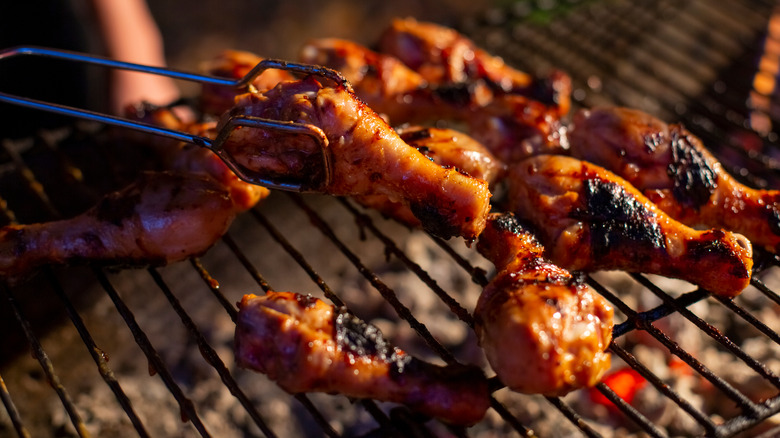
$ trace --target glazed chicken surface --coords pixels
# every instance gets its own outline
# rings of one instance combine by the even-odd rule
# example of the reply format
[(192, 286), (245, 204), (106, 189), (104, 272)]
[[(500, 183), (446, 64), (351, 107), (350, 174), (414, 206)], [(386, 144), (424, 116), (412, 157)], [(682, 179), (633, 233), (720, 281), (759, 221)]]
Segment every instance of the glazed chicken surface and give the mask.
[(503, 162), (514, 162), (532, 155), (547, 153), (563, 153), (568, 148), (560, 108), (533, 99), (519, 91), (498, 93), (488, 87), (477, 76), (457, 75), (464, 81), (454, 83), (448, 75), (445, 82), (435, 82), (432, 78), (426, 79), (393, 56), (373, 51), (356, 43), (338, 39), (311, 40), (301, 51), (302, 62), (320, 64), (339, 71), (353, 84), (356, 94), (373, 109), (384, 116), (392, 125), (411, 124), (434, 124), (441, 121), (459, 124)]
[[(460, 106), (479, 105), (480, 93), (453, 93), (448, 90), (438, 90), (428, 84), (423, 77), (392, 56), (373, 51), (364, 46), (348, 40), (329, 38), (309, 41), (300, 51), (300, 60), (304, 63), (320, 65), (339, 71), (349, 80), (359, 98), (375, 111), (387, 119), (391, 124), (410, 123), (416, 124), (429, 121), (433, 115), (437, 117), (451, 117), (453, 113), (461, 112)], [(485, 88), (481, 98), (487, 100), (490, 94)]]
[(728, 297), (736, 296), (750, 283), (752, 263), (752, 246), (743, 235), (717, 229), (695, 230), (671, 218), (622, 178), (594, 164), (564, 156), (536, 156), (509, 167), (507, 181), (508, 185), (507, 208), (522, 219), (531, 223), (546, 249), (546, 253), (553, 262), (571, 270), (619, 270), (649, 273), (686, 280), (716, 294)]
[(6, 281), (14, 281), (45, 264), (67, 264), (85, 262), (114, 265), (162, 265), (203, 253), (225, 232), (235, 216), (235, 209), (228, 190), (212, 178), (199, 174), (164, 172), (152, 172), (144, 174), (135, 182), (123, 190), (107, 195), (94, 207), (83, 214), (64, 220), (35, 224), (5, 226), (0, 231), (0, 274)]
[(610, 356), (606, 351), (611, 341), (613, 321), (613, 308), (599, 295), (567, 271), (546, 260), (543, 247), (529, 231), (510, 213), (494, 213), (489, 217), (487, 226), (477, 242), (477, 250), (496, 265), (497, 274), (484, 289), (475, 308), (475, 331), (491, 366), (501, 381), (511, 389), (519, 392), (561, 396), (575, 389), (595, 385), (610, 367)]
[[(309, 124), (321, 129), (329, 141), (328, 147), (322, 148), (310, 139), (267, 130), (243, 127), (235, 130), (224, 146), (243, 166), (283, 178), (292, 176), (307, 181), (306, 190), (340, 196), (380, 195), (407, 206), (425, 230), (444, 238), (460, 236), (468, 240), (474, 240), (483, 229), (491, 195), (487, 182), (467, 175), (457, 169), (440, 166), (409, 145), (379, 116), (344, 86), (326, 87), (311, 76), (299, 81), (285, 82), (264, 93), (250, 93), (240, 96), (229, 116), (243, 115)], [(323, 167), (324, 157), (330, 162), (330, 169)], [(330, 170), (330, 178), (325, 177)]]
[[(249, 184), (241, 180), (213, 153), (197, 146), (161, 140), (158, 145), (166, 170), (145, 172), (126, 188), (106, 195), (94, 207), (79, 215), (61, 220), (35, 224), (8, 225), (0, 229), (0, 277), (10, 283), (21, 280), (41, 265), (91, 263), (115, 266), (160, 266), (203, 254), (225, 233), (237, 214), (250, 208), (270, 194), (269, 189)], [(132, 115), (151, 123), (188, 130), (205, 135), (215, 127), (207, 125), (184, 126), (169, 110), (148, 107)]]
[(432, 84), (485, 82), (495, 95), (510, 94), (524, 96), (555, 108), (559, 116), (567, 114), (570, 108), (571, 81), (567, 74), (560, 71), (554, 71), (546, 78), (537, 78), (509, 66), (499, 57), (494, 56), (479, 47), (471, 40), (452, 28), (411, 18), (395, 19), (379, 38), (378, 47), (379, 52), (396, 57)]
[[(486, 181), (491, 188), (504, 172), (505, 166), (494, 157), (486, 148), (464, 133), (452, 129), (420, 127), (405, 127), (397, 131), (403, 141), (420, 152), (430, 160), (438, 165), (457, 170), (472, 177)], [(421, 223), (407, 206), (400, 202), (393, 202), (385, 195), (366, 195), (353, 197), (357, 202), (366, 207), (375, 209), (384, 215), (412, 228), (420, 227)]]
[(571, 154), (603, 166), (626, 179), (665, 212), (683, 223), (696, 227), (722, 228), (744, 234), (756, 248), (763, 248), (776, 253), (780, 250), (780, 190), (756, 190), (740, 183), (727, 173), (700, 140), (679, 124), (669, 124), (638, 110), (615, 107), (603, 107), (578, 112), (574, 118), (574, 128), (570, 134)]
[(265, 296), (245, 295), (240, 303), (235, 338), (235, 354), (239, 365), (265, 374), (283, 389), (291, 393), (314, 392), (336, 393), (355, 398), (367, 398), (404, 404), (417, 411), (453, 424), (470, 425), (480, 421), (490, 405), (488, 385), (483, 372), (477, 367), (461, 365), (438, 366), (416, 359), (385, 341), (378, 329), (341, 309), (331, 306), (316, 298), (289, 292), (268, 292)]

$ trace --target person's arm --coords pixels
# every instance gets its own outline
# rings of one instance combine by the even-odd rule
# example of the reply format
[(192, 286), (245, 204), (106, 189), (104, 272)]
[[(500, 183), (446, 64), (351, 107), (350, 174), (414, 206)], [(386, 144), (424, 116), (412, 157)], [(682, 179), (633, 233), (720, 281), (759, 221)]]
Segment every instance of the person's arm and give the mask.
[[(111, 58), (123, 61), (154, 66), (165, 66), (163, 40), (159, 29), (145, 1), (141, 0), (92, 0), (100, 27), (100, 31), (107, 48), (107, 55)], [(120, 115), (127, 105), (145, 101), (155, 104), (166, 104), (178, 99), (180, 91), (174, 81), (168, 77), (118, 70), (114, 70), (110, 78), (111, 82), (110, 111)]]

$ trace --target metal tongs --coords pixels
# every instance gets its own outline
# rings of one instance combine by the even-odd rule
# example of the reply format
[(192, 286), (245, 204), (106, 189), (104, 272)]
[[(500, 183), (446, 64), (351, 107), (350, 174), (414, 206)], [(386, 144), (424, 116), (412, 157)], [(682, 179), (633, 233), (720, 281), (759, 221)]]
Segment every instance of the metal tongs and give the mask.
[[(331, 165), (328, 150), (328, 140), (324, 132), (318, 127), (311, 124), (283, 121), (243, 115), (234, 115), (229, 117), (214, 139), (149, 124), (124, 118), (18, 96), (0, 92), (0, 101), (27, 107), (131, 129), (190, 143), (207, 148), (217, 154), (238, 177), (249, 183), (275, 189), (302, 192), (313, 186), (329, 185), (331, 178)], [(223, 146), (233, 130), (240, 126), (272, 130), (292, 135), (304, 135), (313, 139), (321, 150), (323, 173), (317, 176), (325, 179), (315, 184), (306, 181), (292, 182), (266, 175), (262, 171), (248, 168), (239, 163)], [(348, 81), (337, 71), (320, 66), (293, 63), (274, 59), (265, 59), (257, 64), (248, 74), (237, 80), (190, 73), (176, 70), (118, 61), (98, 56), (69, 51), (30, 46), (0, 50), (0, 61), (25, 55), (54, 58), (145, 73), (167, 76), (171, 78), (240, 89), (249, 86), (254, 78), (267, 69), (281, 69), (301, 74), (320, 76), (348, 89), (352, 89)]]

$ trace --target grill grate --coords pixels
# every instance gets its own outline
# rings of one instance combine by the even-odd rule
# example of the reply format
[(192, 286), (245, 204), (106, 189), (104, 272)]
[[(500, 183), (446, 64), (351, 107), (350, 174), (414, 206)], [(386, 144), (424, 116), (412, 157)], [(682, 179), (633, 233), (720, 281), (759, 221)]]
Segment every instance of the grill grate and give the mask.
[[(123, 412), (123, 430), (146, 436), (159, 434), (225, 436), (224, 423), (233, 423), (232, 434), (286, 437), (291, 433), (336, 436), (476, 436), (488, 428), (497, 433), (515, 432), (521, 436), (579, 433), (598, 437), (619, 426), (626, 433), (667, 436), (675, 433), (657, 422), (652, 412), (634, 406), (603, 382), (595, 390), (614, 404), (616, 418), (596, 418), (583, 408), (584, 391), (562, 399), (511, 395), (494, 379), (492, 411), (484, 423), (466, 431), (424, 421), (407, 410), (367, 400), (352, 403), (339, 396), (278, 394), (278, 398), (293, 406), (296, 425), (275, 418), (277, 402), (263, 395), (271, 386), (257, 386), (264, 377), (235, 368), (229, 346), (214, 319), (229, 327), (235, 320), (239, 294), (278, 287), (319, 292), (336, 305), (360, 306), (353, 290), (368, 289), (365, 300), (378, 303), (379, 309), (361, 308), (357, 312), (392, 320), (398, 336), (409, 341), (406, 349), (441, 362), (454, 363), (473, 358), (470, 308), (489, 271), (472, 251), (460, 245), (412, 232), (354, 207), (349, 201), (278, 193), (238, 220), (215, 248), (201, 258), (166, 268), (115, 272), (96, 267), (45, 270), (26, 285), (2, 291), (3, 335), (22, 334), (40, 367), (39, 386), (51, 385), (67, 418), (58, 423), (64, 432), (84, 436), (98, 427), (95, 411), (84, 412), (85, 399), (67, 356), (88, 353), (79, 364), (92, 361), (116, 402), (110, 409)], [(464, 24), (464, 29), (484, 46), (525, 70), (559, 67), (573, 74), (577, 104), (587, 106), (607, 102), (641, 108), (667, 120), (681, 120), (730, 165), (734, 174), (755, 185), (777, 186), (776, 137), (772, 131), (756, 136), (752, 121), (758, 108), (750, 98), (755, 62), (764, 47), (760, 41), (776, 41), (767, 29), (767, 19), (775, 10), (774, 2), (760, 0), (724, 2), (693, 0), (682, 6), (672, 1), (567, 2), (521, 2)], [(773, 278), (780, 260), (763, 254), (761, 271), (744, 293), (734, 301), (667, 284), (649, 276), (631, 275), (617, 281), (595, 273), (587, 281), (614, 305), (619, 319), (610, 350), (694, 424), (695, 434), (723, 437), (772, 427), (770, 417), (780, 412), (780, 380), (776, 361), (769, 363), (746, 348), (745, 337), (765, 338), (776, 353), (780, 344), (777, 328), (762, 321), (762, 308), (780, 305)], [(63, 193), (78, 199), (96, 199), (95, 187), (114, 189), (131, 176), (121, 172), (89, 171), (81, 158), (84, 148), (103, 149), (106, 133), (78, 125), (60, 136), (44, 133), (34, 140), (3, 141), (0, 194), (6, 222), (41, 220), (67, 215), (88, 204), (85, 200), (69, 206)], [(756, 397), (713, 370), (712, 361), (696, 356), (665, 323), (675, 316), (710, 340), (717, 351), (743, 364), (768, 390), (770, 397)], [(0, 434), (40, 435), (33, 411), (41, 401), (30, 402), (18, 370), (6, 364), (7, 388), (0, 375), (0, 397), (6, 409), (0, 418)], [(708, 382), (730, 409), (703, 407), (682, 387), (669, 382), (642, 353), (642, 338), (654, 339), (652, 348), (683, 361), (683, 369)], [(56, 348), (37, 306), (48, 299), (64, 310), (79, 339), (70, 352)], [(136, 379), (151, 387), (163, 383), (168, 409), (178, 409), (182, 422), (172, 431), (160, 426), (143, 406), (146, 401), (132, 386)], [(463, 344), (449, 343), (431, 316), (420, 312), (407, 288), (438, 302), (453, 325), (466, 333)], [(106, 296), (120, 327), (114, 332), (91, 313)], [(199, 391), (213, 381), (225, 388), (232, 402), (210, 400)], [(626, 283), (657, 298), (649, 308), (622, 290)], [(362, 426), (334, 424), (334, 405), (346, 406), (351, 414), (337, 413)], [(101, 162), (109, 169), (122, 169), (122, 159), (106, 151)], [(120, 353), (122, 340), (135, 343), (143, 356)], [(140, 376), (129, 364), (146, 359), (150, 376)], [(169, 351), (179, 349), (184, 360), (203, 361), (203, 366), (182, 363)], [(744, 134), (756, 139), (760, 146), (744, 150)], [(179, 368), (200, 370), (206, 375), (193, 378)], [(709, 322), (713, 307), (727, 316)], [(542, 417), (557, 418), (553, 426), (539, 424)], [(547, 10), (544, 25), (537, 24), (539, 10)], [(765, 112), (774, 127), (777, 114)], [(22, 180), (25, 190), (9, 190)], [(745, 325), (748, 335), (733, 331)], [(696, 46), (709, 38), (713, 46)], [(54, 157), (54, 169), (44, 159)], [(94, 283), (98, 293), (86, 292)]]

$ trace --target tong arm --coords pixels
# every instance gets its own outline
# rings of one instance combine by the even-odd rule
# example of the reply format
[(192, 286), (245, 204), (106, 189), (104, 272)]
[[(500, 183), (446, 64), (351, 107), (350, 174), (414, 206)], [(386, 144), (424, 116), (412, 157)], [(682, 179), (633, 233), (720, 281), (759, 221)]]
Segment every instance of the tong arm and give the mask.
[[(327, 137), (321, 129), (311, 124), (274, 120), (248, 116), (235, 116), (230, 118), (214, 139), (102, 113), (0, 92), (0, 101), (25, 107), (88, 120), (119, 127), (131, 129), (197, 145), (208, 148), (215, 152), (238, 177), (249, 183), (276, 189), (300, 192), (329, 184), (331, 176), (331, 164)], [(231, 132), (239, 126), (274, 130), (293, 135), (305, 135), (313, 139), (319, 146), (322, 153), (323, 181), (296, 183), (267, 176), (260, 170), (247, 168), (236, 161), (223, 146), (228, 139)], [(237, 88), (247, 87), (251, 81), (265, 70), (271, 68), (288, 70), (297, 73), (321, 76), (352, 91), (351, 85), (339, 72), (323, 67), (270, 59), (265, 59), (259, 63), (243, 77), (237, 80), (197, 74), (171, 69), (131, 63), (75, 52), (30, 46), (0, 50), (0, 60), (27, 55), (46, 57), (87, 63), (107, 67), (165, 76), (177, 79)]]

